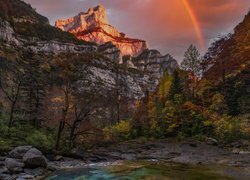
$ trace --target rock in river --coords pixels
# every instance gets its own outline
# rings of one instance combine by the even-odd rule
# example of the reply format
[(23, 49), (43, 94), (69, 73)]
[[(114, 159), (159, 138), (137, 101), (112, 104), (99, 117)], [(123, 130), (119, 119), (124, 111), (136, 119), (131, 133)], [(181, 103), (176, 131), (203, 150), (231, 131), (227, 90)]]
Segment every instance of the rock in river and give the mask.
[(31, 148), (23, 157), (23, 161), (26, 167), (32, 168), (41, 167), (47, 167), (47, 160), (39, 150), (35, 148)]

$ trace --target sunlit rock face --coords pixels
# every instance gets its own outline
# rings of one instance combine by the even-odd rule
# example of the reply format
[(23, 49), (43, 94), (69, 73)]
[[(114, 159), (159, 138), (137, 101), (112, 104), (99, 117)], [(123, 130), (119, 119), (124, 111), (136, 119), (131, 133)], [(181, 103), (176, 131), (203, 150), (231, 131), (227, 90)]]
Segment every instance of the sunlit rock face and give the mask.
[(54, 25), (64, 31), (67, 31), (75, 35), (79, 39), (92, 42), (96, 42), (98, 44), (103, 44), (109, 42), (111, 42), (121, 51), (122, 55), (127, 55), (136, 56), (140, 54), (144, 49), (147, 49), (147, 43), (143, 40), (128, 38), (125, 34), (120, 32), (115, 28), (109, 24), (107, 17), (106, 9), (101, 5), (97, 6), (89, 9), (88, 12), (80, 12), (77, 16), (64, 20), (57, 20)]

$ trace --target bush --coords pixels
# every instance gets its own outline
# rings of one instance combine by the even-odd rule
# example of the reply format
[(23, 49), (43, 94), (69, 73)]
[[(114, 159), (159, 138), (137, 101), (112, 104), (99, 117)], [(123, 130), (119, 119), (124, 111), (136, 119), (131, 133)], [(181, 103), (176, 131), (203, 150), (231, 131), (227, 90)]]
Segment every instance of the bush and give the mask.
[(3, 152), (7, 152), (10, 151), (12, 146), (11, 147), (11, 143), (10, 140), (4, 139), (0, 137), (0, 155), (2, 151)]
[(104, 129), (104, 132), (105, 140), (110, 141), (122, 141), (127, 140), (131, 138), (132, 130), (131, 125), (129, 121), (122, 120), (117, 124), (115, 125)]
[(233, 117), (227, 116), (225, 116), (216, 121), (214, 125), (215, 125), (215, 134), (218, 139), (226, 143), (227, 143), (239, 140), (239, 139), (243, 138), (243, 133), (241, 129), (241, 123), (239, 119)]
[(30, 135), (26, 137), (25, 141), (27, 144), (37, 148), (42, 151), (45, 152), (51, 151), (53, 149), (54, 141), (52, 136), (48, 135), (45, 134), (45, 133), (35, 130), (30, 134)]
[(1, 124), (0, 125), (0, 133), (1, 131), (0, 138), (0, 151), (5, 151), (10, 150), (11, 147), (23, 145), (30, 145), (37, 148), (42, 151), (45, 152), (49, 152), (53, 149), (54, 141), (53, 134), (46, 131), (41, 130), (37, 130), (30, 126), (26, 125), (21, 125), (13, 127), (9, 130), (7, 125)]

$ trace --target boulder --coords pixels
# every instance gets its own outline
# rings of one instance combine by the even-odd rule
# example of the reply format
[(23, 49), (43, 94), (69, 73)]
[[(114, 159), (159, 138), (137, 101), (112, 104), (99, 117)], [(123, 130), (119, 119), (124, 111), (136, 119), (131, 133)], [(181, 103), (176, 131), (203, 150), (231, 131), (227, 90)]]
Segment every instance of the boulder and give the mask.
[[(1, 168), (0, 169), (0, 175), (3, 174), (4, 174), (8, 173), (8, 169), (5, 167)], [(1, 175), (0, 178), (1, 180)]]
[(9, 152), (9, 156), (12, 158), (18, 159), (22, 159), (25, 153), (26, 153), (33, 147), (29, 146), (20, 146), (13, 149), (13, 150)]
[(242, 150), (238, 152), (240, 153), (238, 154), (246, 155), (250, 155), (250, 151), (246, 151)]
[(15, 159), (10, 158), (6, 158), (5, 163), (6, 166), (8, 170), (12, 173), (24, 172), (23, 171), (24, 163), (21, 162)]
[(211, 145), (217, 146), (218, 145), (218, 141), (215, 139), (208, 137), (205, 139), (206, 144)]
[(58, 155), (55, 157), (55, 161), (59, 161), (63, 160), (63, 156)]
[(31, 148), (23, 157), (23, 161), (26, 167), (33, 168), (42, 167), (46, 167), (47, 165), (47, 160), (39, 150), (35, 148)]
[(47, 168), (47, 170), (51, 171), (55, 171), (59, 169), (59, 167), (52, 163), (48, 163)]
[(239, 148), (243, 147), (244, 148), (250, 146), (250, 142), (246, 140), (239, 140), (241, 141), (237, 141), (230, 144), (231, 147)]
[(239, 148), (236, 148), (232, 150), (232, 153), (235, 154), (239, 154), (240, 150)]
[(70, 151), (70, 156), (77, 159), (81, 159), (85, 157), (84, 156), (85, 152), (82, 150), (75, 148)]

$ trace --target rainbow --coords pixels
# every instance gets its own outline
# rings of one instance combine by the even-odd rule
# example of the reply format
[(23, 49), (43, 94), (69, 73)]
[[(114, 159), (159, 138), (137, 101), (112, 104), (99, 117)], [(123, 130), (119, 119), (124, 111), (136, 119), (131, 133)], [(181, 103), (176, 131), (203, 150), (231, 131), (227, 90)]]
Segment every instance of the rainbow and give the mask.
[(203, 34), (202, 30), (200, 26), (200, 24), (197, 17), (196, 16), (193, 10), (193, 9), (188, 1), (189, 0), (182, 0), (185, 7), (188, 12), (188, 13), (190, 17), (196, 33), (199, 44), (203, 51), (205, 48), (205, 43)]

